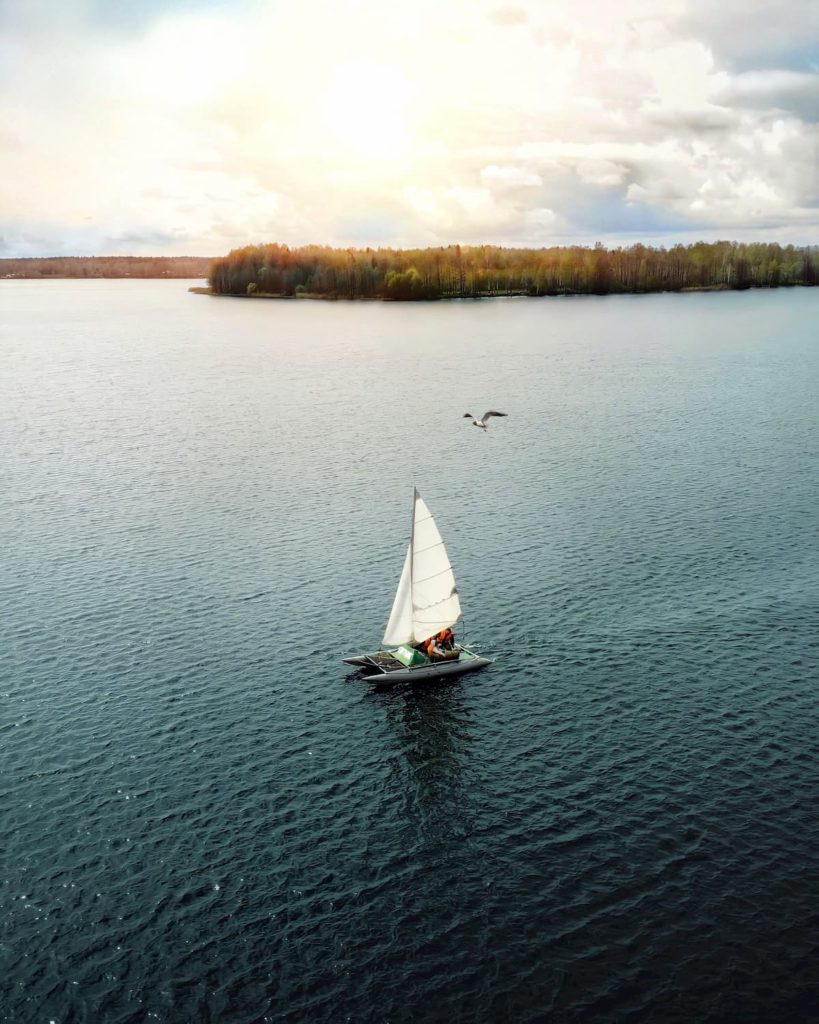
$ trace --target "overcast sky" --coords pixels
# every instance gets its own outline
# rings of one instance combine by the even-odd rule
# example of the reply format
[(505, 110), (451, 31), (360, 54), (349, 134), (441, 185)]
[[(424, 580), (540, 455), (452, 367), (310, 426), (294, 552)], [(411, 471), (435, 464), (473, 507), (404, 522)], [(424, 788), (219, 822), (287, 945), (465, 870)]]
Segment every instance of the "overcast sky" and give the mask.
[(95, 254), (217, 254), (250, 242), (411, 246), (485, 242), (520, 245), (691, 241), (722, 238), (819, 243), (819, 0), (499, 0), (61, 0), (0, 0), (0, 255)]

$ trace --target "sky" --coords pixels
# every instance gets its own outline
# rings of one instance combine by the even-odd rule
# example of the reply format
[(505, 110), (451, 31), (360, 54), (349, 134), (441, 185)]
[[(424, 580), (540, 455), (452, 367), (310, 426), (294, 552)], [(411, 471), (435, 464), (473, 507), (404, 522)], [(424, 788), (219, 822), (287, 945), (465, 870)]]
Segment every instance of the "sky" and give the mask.
[(269, 242), (398, 247), (488, 243), (522, 246), (688, 242), (721, 239), (819, 243), (819, 0), (330, 0), (0, 0), (0, 256), (143, 254), (216, 256), (241, 245)]

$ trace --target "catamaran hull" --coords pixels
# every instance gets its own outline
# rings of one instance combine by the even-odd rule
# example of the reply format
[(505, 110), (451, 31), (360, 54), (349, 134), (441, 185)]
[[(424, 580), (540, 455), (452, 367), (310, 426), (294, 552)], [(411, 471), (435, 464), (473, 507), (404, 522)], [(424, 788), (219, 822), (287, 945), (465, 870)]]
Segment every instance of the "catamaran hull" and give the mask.
[(374, 655), (363, 655), (343, 659), (345, 663), (361, 668), (363, 677), (367, 680), (383, 684), (436, 681), (479, 670), (493, 663), (490, 659), (464, 651), (460, 658), (449, 661), (442, 661), (407, 667), (396, 664), (394, 668), (388, 664), (379, 663)]

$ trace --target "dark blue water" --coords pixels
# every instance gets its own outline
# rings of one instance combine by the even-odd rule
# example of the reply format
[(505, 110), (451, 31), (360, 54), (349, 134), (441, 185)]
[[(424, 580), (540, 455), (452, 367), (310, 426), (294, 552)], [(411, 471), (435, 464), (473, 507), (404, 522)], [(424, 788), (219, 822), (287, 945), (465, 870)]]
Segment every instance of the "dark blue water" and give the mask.
[[(819, 1021), (819, 578), (817, 484), (819, 290), (416, 305), (248, 302), (190, 296), (179, 282), (0, 282), (0, 1020), (7, 1022), (507, 1021)], [(470, 642), (498, 659), (491, 669), (449, 685), (379, 693), (347, 678), (339, 657), (378, 645), (405, 554), (413, 482), (433, 509), (456, 570)], [(509, 412), (484, 435), (459, 417), (492, 407)]]

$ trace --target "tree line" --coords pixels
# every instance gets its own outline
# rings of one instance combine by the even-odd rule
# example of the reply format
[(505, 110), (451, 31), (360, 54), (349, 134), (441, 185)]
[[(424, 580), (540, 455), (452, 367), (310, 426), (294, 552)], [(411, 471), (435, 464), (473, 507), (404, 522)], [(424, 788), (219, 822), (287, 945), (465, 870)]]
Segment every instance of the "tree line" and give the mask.
[(0, 258), (0, 278), (164, 278), (206, 278), (212, 261), (211, 257), (118, 257), (50, 257)]
[(210, 264), (209, 282), (212, 293), (224, 295), (290, 296), (307, 295), (329, 298), (370, 298), (404, 300), (519, 295), (600, 294), (811, 285), (819, 284), (819, 247), (720, 241), (657, 248), (640, 244), (609, 249), (599, 243), (592, 247), (575, 246), (534, 249), (459, 245), (422, 249), (342, 249), (311, 245), (297, 248), (276, 244), (249, 246), (235, 250)]

